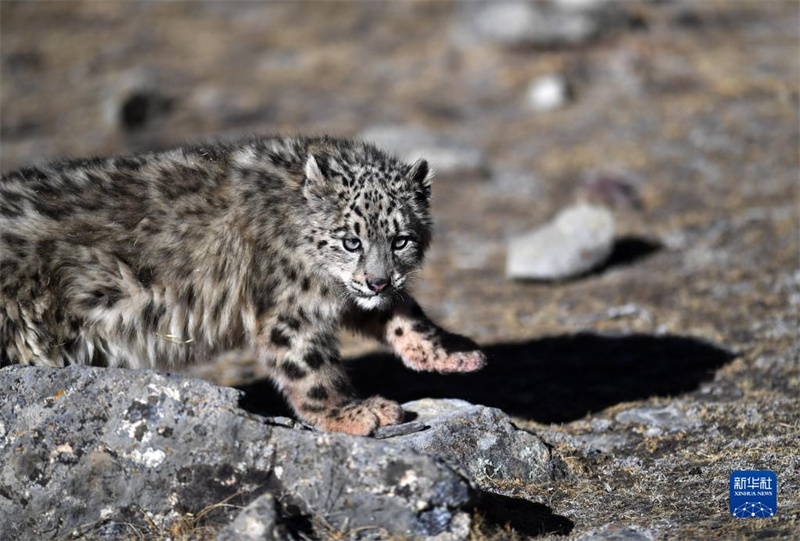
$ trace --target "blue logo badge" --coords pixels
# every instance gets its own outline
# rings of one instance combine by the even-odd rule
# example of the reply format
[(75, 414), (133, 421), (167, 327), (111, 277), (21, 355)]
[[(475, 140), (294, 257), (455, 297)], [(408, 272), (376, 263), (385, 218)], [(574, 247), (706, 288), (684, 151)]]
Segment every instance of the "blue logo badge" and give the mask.
[(730, 511), (733, 516), (740, 518), (765, 518), (774, 516), (777, 511), (777, 495), (778, 487), (776, 474), (770, 471), (736, 471), (730, 474)]

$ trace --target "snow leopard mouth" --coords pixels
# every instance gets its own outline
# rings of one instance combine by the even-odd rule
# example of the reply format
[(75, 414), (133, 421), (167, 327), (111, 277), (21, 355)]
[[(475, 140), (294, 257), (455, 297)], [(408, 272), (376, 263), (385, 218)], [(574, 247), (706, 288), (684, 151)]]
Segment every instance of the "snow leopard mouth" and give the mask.
[(358, 300), (365, 300), (365, 301), (381, 299), (391, 297), (392, 293), (395, 289), (394, 287), (390, 286), (378, 292), (370, 291), (365, 291), (358, 289), (352, 285), (348, 284), (346, 289)]
[(391, 303), (392, 296), (387, 288), (380, 292), (366, 292), (358, 290), (349, 285), (347, 289), (353, 302), (363, 310), (373, 310), (384, 309)]
[(369, 292), (369, 293), (354, 289), (355, 288), (349, 288), (350, 292), (355, 296), (362, 299), (372, 299), (378, 297), (386, 296), (389, 294), (389, 290), (384, 290), (380, 292)]

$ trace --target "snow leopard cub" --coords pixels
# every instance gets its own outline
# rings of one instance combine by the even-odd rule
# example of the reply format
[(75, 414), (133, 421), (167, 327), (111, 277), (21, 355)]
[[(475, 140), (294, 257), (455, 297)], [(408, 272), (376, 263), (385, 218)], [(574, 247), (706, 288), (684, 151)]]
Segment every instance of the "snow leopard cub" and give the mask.
[(284, 138), (259, 138), (230, 145), (198, 146), (130, 157), (75, 161), (9, 173), (0, 181), (0, 366), (16, 363), (59, 366), (78, 363), (103, 366), (168, 367), (206, 359), (229, 350), (246, 350), (256, 355), (299, 417), (325, 430), (367, 435), (380, 426), (402, 422), (403, 412), (399, 404), (377, 396), (360, 401), (354, 394), (338, 354), (337, 327), (344, 325), (388, 343), (410, 369), (444, 372), (471, 372), (484, 365), (484, 355), (471, 340), (448, 333), (429, 320), (404, 287), (410, 274), (419, 268), (431, 238), (431, 171), (423, 159), (410, 166), (365, 143), (331, 138)]

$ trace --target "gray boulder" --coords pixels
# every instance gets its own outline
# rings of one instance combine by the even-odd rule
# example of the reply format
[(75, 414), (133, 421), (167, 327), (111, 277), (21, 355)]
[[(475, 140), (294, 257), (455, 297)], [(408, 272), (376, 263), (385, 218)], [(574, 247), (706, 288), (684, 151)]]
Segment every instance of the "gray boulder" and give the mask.
[(363, 532), (363, 536), (462, 539), (468, 535), (469, 517), (465, 511), (475, 500), (467, 480), (440, 459), (388, 441), (301, 430), (274, 425), (237, 407), (240, 392), (203, 381), (145, 371), (75, 367), (60, 369), (13, 366), (0, 370), (0, 530), (6, 538), (19, 540), (65, 538), (74, 534), (89, 539), (116, 539), (143, 532), (156, 536), (193, 521), (197, 527), (220, 527), (230, 523), (239, 509), (266, 492), (273, 495), (280, 504), (262, 513), (258, 508), (269, 505), (263, 499), (231, 528), (245, 527), (254, 516), (261, 516), (264, 535), (271, 535), (279, 521), (292, 535), (325, 536), (327, 532)]
[(447, 400), (424, 399), (403, 404), (404, 410), (418, 414), (415, 422), (423, 423), (428, 429), (410, 434), (398, 436), (392, 440), (417, 450), (444, 457), (462, 471), (482, 489), (492, 493), (509, 494), (521, 486), (553, 481), (564, 476), (564, 468), (561, 460), (552, 455), (549, 447), (538, 437), (514, 426), (508, 416), (498, 409), (475, 405), (462, 400), (451, 399)]

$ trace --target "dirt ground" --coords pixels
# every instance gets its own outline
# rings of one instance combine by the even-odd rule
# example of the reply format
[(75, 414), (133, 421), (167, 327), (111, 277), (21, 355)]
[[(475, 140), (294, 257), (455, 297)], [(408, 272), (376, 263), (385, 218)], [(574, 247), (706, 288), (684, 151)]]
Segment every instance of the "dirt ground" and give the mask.
[[(422, 304), (443, 324), (479, 340), (490, 354), (491, 366), (478, 376), (452, 377), (411, 374), (371, 343), (344, 337), (358, 386), (364, 394), (380, 392), (391, 398), (454, 397), (499, 407), (554, 446), (567, 465), (568, 477), (550, 485), (500, 487), (520, 499), (536, 503), (536, 512), (505, 513), (499, 520), (490, 509), (476, 511), (475, 537), (581, 536), (593, 531), (606, 538), (711, 539), (800, 538), (800, 347), (798, 340), (800, 297), (800, 48), (799, 3), (775, 1), (618, 3), (606, 8), (596, 36), (571, 45), (503, 44), (469, 35), (464, 23), (480, 5), (439, 2), (424, 3), (86, 2), (4, 2), (0, 3), (0, 169), (67, 156), (102, 155), (163, 148), (188, 141), (247, 133), (327, 133), (352, 137), (375, 126), (416, 126), (481, 152), (483, 166), (439, 176), (434, 189), (437, 238), (415, 289)], [(586, 182), (603, 178), (633, 187), (637, 201), (615, 207), (619, 240), (609, 263), (587, 276), (556, 284), (511, 282), (503, 276), (507, 238), (542, 224), (575, 199)], [(779, 513), (770, 519), (735, 519), (728, 513), (728, 475), (747, 469), (775, 471), (779, 484)], [(524, 97), (530, 81), (550, 72), (562, 75), (569, 84), (569, 102), (555, 111), (533, 112)], [(257, 393), (270, 393), (253, 365), (240, 363), (197, 370), (207, 377)]]

